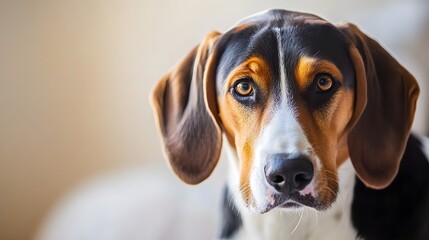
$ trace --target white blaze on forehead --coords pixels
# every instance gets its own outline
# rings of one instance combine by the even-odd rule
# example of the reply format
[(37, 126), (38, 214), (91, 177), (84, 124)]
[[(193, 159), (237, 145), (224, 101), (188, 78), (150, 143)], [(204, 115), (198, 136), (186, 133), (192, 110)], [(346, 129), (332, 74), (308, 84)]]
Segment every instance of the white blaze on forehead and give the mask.
[(271, 120), (265, 128), (261, 137), (262, 145), (268, 144), (270, 149), (268, 154), (279, 153), (302, 153), (310, 146), (299, 123), (297, 122), (296, 111), (290, 100), (291, 97), (288, 88), (284, 59), (285, 59), (283, 45), (281, 29), (278, 27), (271, 28), (275, 34), (277, 40), (278, 56), (279, 62), (278, 60), (280, 95), (280, 103), (275, 104), (276, 108), (272, 116)]
[(281, 31), (280, 28), (275, 27), (277, 28), (272, 28), (275, 33), (277, 39), (278, 47), (278, 52), (280, 79), (280, 83), (281, 103), (282, 107), (287, 107), (288, 100), (287, 97), (287, 90), (286, 77), (284, 63), (284, 53), (282, 43)]

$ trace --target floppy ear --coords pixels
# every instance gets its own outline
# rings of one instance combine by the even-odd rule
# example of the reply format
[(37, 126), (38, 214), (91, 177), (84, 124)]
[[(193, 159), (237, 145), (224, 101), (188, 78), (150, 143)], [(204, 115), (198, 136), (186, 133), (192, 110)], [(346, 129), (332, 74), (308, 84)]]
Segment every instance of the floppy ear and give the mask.
[(206, 37), (199, 46), (193, 50), (168, 74), (157, 83), (152, 93), (152, 104), (155, 114), (155, 118), (163, 138), (164, 149), (171, 166), (175, 173), (185, 182), (191, 184), (197, 184), (204, 180), (210, 175), (219, 159), (222, 141), (221, 136), (221, 131), (214, 115), (210, 109), (215, 110), (217, 107), (214, 86), (213, 84), (215, 67), (214, 54), (211, 50), (220, 34), (215, 31)]
[(355, 103), (355, 110), (350, 123), (351, 129), (348, 135), (348, 145), (350, 157), (359, 178), (369, 187), (376, 189), (387, 187), (394, 179), (398, 171), (399, 166), (410, 132), (416, 107), (416, 102), (419, 92), (419, 88), (413, 76), (405, 69), (384, 49), (374, 40), (365, 35), (354, 24), (346, 24), (338, 28), (351, 40), (350, 56), (354, 66), (356, 76)]

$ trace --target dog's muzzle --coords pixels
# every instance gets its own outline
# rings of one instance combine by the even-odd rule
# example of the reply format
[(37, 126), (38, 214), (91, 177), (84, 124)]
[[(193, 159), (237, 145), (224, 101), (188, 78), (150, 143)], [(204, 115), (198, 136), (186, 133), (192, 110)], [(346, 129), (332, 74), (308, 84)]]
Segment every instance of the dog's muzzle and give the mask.
[(275, 190), (273, 196), (274, 200), (266, 210), (267, 211), (277, 206), (288, 208), (294, 208), (302, 206), (302, 205), (311, 206), (315, 204), (314, 196), (311, 194), (304, 193), (307, 186), (312, 182), (314, 175), (314, 169), (313, 164), (307, 156), (300, 154), (294, 154), (281, 153), (277, 154), (273, 154), (268, 156), (266, 164), (264, 168), (264, 172), (267, 183)]

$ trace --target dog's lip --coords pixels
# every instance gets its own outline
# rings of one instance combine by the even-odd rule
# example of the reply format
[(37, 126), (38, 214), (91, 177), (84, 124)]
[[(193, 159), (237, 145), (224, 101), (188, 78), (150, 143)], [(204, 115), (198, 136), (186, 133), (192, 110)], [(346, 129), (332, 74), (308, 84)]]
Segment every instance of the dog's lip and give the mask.
[(280, 208), (299, 208), (304, 206), (300, 203), (292, 200), (287, 200), (287, 201), (283, 203), (278, 206)]
[(309, 195), (303, 196), (298, 195), (298, 194), (287, 195), (283, 195), (279, 194), (281, 195), (275, 195), (274, 198), (275, 199), (273, 203), (267, 205), (261, 212), (261, 213), (265, 213), (271, 211), (271, 210), (276, 208), (289, 209), (294, 209), (304, 207), (308, 207), (313, 208), (317, 210), (323, 210), (324, 208), (317, 199)]
[(270, 205), (266, 206), (267, 207), (260, 212), (262, 213), (266, 213), (276, 208), (290, 209), (294, 209), (299, 208), (305, 206), (303, 203), (298, 202), (291, 199), (286, 199), (288, 200), (281, 201), (277, 201), (277, 203), (275, 204)]

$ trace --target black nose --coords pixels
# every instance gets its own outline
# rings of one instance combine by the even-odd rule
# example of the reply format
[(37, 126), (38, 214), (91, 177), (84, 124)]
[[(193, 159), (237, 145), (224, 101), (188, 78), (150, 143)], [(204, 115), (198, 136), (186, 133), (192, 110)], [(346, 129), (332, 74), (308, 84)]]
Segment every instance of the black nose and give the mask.
[(304, 189), (311, 181), (314, 173), (313, 163), (304, 155), (294, 155), (282, 153), (280, 154), (274, 154), (268, 156), (268, 161), (264, 169), (266, 178), (269, 184), (274, 187), (278, 191), (284, 193), (290, 193)]

